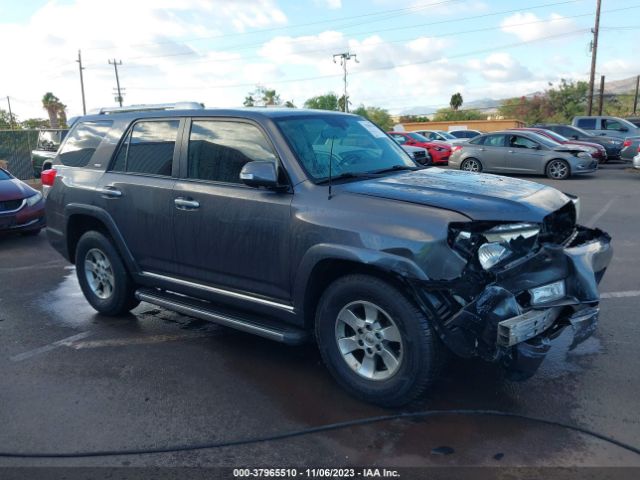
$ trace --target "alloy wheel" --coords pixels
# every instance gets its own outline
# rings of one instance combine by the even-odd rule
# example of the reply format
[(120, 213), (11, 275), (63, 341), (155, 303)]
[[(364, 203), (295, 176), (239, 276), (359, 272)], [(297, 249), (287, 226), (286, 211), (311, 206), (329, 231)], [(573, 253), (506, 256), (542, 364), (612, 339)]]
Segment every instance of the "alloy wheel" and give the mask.
[(471, 159), (465, 161), (462, 167), (462, 170), (466, 171), (475, 172), (477, 172), (476, 173), (480, 171), (480, 165), (478, 161)]
[(86, 253), (84, 262), (85, 276), (88, 284), (94, 294), (102, 299), (108, 299), (112, 294), (114, 290), (115, 282), (113, 270), (109, 260), (102, 250), (96, 248), (92, 248)]
[(402, 362), (403, 356), (403, 344), (400, 330), (390, 316), (380, 307), (370, 302), (364, 301), (358, 301), (347, 304), (339, 313), (336, 322), (335, 337), (341, 354), (344, 360), (355, 373), (369, 380), (387, 380), (397, 372)]
[(566, 164), (561, 161), (558, 160), (550, 162), (552, 163), (549, 166), (549, 176), (555, 179), (561, 179), (566, 177), (568, 173), (568, 168)]

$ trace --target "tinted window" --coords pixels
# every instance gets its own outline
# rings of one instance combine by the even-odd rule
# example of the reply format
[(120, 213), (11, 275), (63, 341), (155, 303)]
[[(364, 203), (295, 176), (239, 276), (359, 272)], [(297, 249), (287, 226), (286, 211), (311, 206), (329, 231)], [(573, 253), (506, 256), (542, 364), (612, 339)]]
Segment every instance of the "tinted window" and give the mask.
[(608, 120), (604, 119), (602, 120), (603, 126), (603, 128), (607, 130), (612, 130), (619, 131), (623, 128), (626, 128), (620, 122), (613, 120)]
[(572, 129), (572, 128), (564, 126), (557, 126), (553, 127), (549, 127), (552, 129), (565, 137), (569, 138), (569, 137), (578, 135), (579, 137), (579, 132)]
[(497, 135), (490, 135), (486, 137), (485, 136), (485, 140), (483, 144), (487, 146), (499, 147), (503, 147), (505, 142), (505, 135), (499, 134)]
[(468, 141), (469, 144), (479, 145), (483, 145), (485, 140), (488, 137), (484, 136), (477, 136)]
[(402, 144), (406, 143), (408, 139), (402, 135), (392, 134), (391, 133), (391, 137), (395, 140), (400, 144)]
[(67, 166), (80, 167), (86, 166), (100, 143), (109, 130), (113, 122), (111, 121), (97, 121), (93, 122), (85, 122), (79, 123), (75, 129), (69, 134), (63, 147), (59, 154), (59, 158), (62, 164)]
[(129, 133), (126, 140), (121, 146), (112, 169), (118, 171), (156, 175), (170, 176), (172, 172), (172, 163), (179, 122), (178, 120), (169, 120), (165, 121), (145, 121), (137, 122)]
[(584, 118), (582, 119), (578, 119), (577, 124), (578, 127), (585, 129), (595, 129), (596, 127), (596, 119), (594, 118)]
[(49, 130), (40, 131), (38, 138), (37, 150), (55, 151), (59, 148), (60, 144), (66, 133), (66, 131), (62, 130), (53, 131)]
[(242, 166), (251, 161), (276, 161), (276, 157), (269, 142), (258, 128), (250, 124), (238, 122), (199, 120), (193, 121), (190, 134), (188, 153), (188, 178), (241, 184), (239, 176)]
[(420, 142), (428, 142), (428, 139), (424, 136), (414, 132), (408, 133), (408, 135), (413, 139)]
[(8, 173), (1, 169), (0, 170), (0, 180), (7, 180), (12, 178)]

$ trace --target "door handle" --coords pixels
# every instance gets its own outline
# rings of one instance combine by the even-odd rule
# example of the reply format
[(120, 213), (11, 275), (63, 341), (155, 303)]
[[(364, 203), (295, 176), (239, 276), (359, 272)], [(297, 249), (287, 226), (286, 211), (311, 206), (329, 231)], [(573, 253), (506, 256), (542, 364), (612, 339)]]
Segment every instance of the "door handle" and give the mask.
[(179, 197), (174, 199), (174, 203), (176, 207), (181, 210), (193, 210), (198, 209), (200, 205), (198, 201), (192, 200), (183, 197)]
[(508, 150), (508, 153), (515, 153), (514, 150)]
[(483, 148), (480, 148), (479, 151), (484, 151), (487, 149)]
[(118, 198), (122, 196), (122, 191), (121, 191), (116, 188), (112, 186), (108, 186), (104, 187), (101, 187), (97, 189), (98, 193), (105, 197), (114, 198)]

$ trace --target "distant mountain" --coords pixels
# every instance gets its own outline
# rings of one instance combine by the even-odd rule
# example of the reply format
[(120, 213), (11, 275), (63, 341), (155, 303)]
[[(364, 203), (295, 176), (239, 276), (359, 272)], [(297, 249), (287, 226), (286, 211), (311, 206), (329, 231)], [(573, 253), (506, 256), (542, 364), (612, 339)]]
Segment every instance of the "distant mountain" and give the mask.
[[(462, 109), (477, 109), (490, 114), (495, 112), (504, 99), (483, 98), (463, 103)], [(635, 91), (636, 81), (636, 76), (628, 78), (605, 83), (605, 92), (609, 94), (614, 94), (627, 93)], [(438, 108), (423, 106), (416, 106), (400, 111), (398, 115), (431, 115), (435, 113)], [(527, 98), (530, 98), (543, 93), (538, 91), (522, 95)], [(600, 83), (596, 82), (595, 88), (598, 89)]]

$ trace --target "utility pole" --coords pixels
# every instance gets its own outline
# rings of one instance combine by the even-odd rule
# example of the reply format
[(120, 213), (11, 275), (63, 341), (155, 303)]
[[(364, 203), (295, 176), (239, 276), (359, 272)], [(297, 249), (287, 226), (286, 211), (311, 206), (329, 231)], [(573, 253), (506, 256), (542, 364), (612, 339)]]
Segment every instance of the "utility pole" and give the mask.
[(13, 130), (14, 128), (14, 123), (13, 118), (10, 101), (10, 97), (9, 96), (5, 97), (7, 98), (8, 105), (9, 117), (10, 129)]
[(336, 64), (336, 57), (340, 57), (340, 63), (343, 68), (344, 97), (344, 107), (343, 109), (345, 113), (348, 112), (348, 107), (347, 84), (347, 60), (354, 59), (356, 63), (359, 63), (357, 56), (358, 55), (347, 52), (336, 54), (333, 55), (333, 60)]
[(122, 61), (117, 61), (114, 57), (113, 62), (110, 59), (108, 62), (109, 64), (114, 65), (115, 74), (117, 85), (117, 94), (116, 101), (118, 101), (120, 107), (122, 107), (122, 97), (118, 73), (118, 65), (122, 65)]
[(587, 115), (591, 116), (592, 112), (594, 88), (596, 64), (597, 50), (598, 46), (599, 24), (600, 20), (601, 0), (597, 0), (596, 10), (595, 23), (594, 29), (592, 29), (593, 36), (591, 65), (590, 74), (589, 91), (588, 98)]
[(636, 83), (634, 100), (633, 109), (633, 115), (636, 115), (637, 109), (638, 100), (640, 83), (640, 75), (638, 75), (636, 79)]
[(86, 115), (86, 110), (85, 95), (83, 79), (83, 72), (84, 68), (82, 65), (81, 52), (82, 51), (78, 50), (78, 59), (76, 60), (79, 64), (80, 83), (81, 87), (82, 103), (83, 111), (83, 115)]
[(603, 104), (604, 94), (605, 76), (601, 75), (600, 85), (599, 98), (598, 114), (599, 116), (603, 115)]

